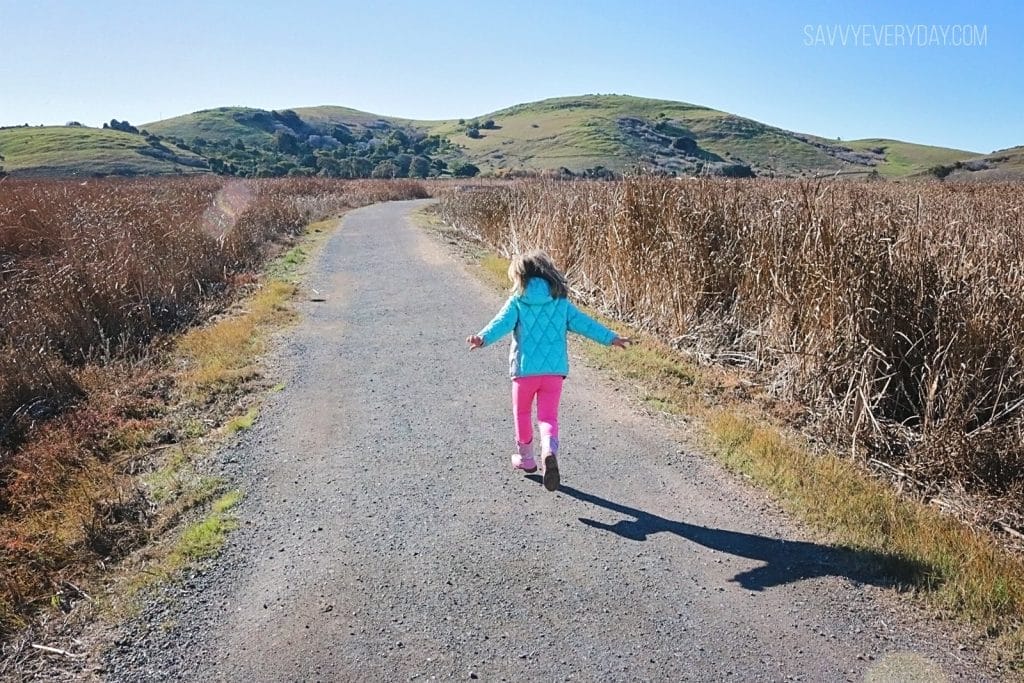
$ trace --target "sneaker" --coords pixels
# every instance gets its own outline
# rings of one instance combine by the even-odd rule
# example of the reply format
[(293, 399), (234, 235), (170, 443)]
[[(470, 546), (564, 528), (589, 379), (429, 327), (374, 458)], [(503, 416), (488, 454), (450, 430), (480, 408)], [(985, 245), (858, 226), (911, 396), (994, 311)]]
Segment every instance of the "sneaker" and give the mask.
[(518, 451), (511, 456), (511, 463), (514, 468), (522, 470), (527, 473), (533, 473), (537, 471), (537, 464), (533, 452), (533, 447), (532, 442), (528, 444), (518, 444)]
[(552, 452), (543, 457), (544, 470), (543, 475), (543, 484), (546, 489), (553, 492), (558, 490), (560, 483), (560, 476), (556, 457)]

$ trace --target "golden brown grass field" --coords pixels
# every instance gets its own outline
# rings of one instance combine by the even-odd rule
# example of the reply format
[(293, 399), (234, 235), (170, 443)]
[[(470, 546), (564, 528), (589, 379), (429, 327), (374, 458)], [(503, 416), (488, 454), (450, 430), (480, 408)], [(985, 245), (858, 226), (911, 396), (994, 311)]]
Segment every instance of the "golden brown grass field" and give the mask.
[[(1003, 635), (1020, 656), (1024, 601), (1024, 251), (1024, 192), (1019, 184), (886, 183), (769, 180), (673, 179), (640, 176), (613, 183), (530, 181), (445, 195), (439, 212), (445, 222), (475, 236), (503, 257), (523, 249), (545, 247), (568, 273), (576, 295), (646, 335), (646, 350), (618, 360), (610, 353), (599, 359), (632, 379), (644, 377), (655, 407), (702, 417), (714, 448), (727, 464), (772, 490), (791, 508), (843, 544), (895, 553), (922, 568), (909, 582), (944, 606), (979, 621), (990, 633)], [(754, 400), (765, 408), (754, 412), (740, 405)]]
[[(184, 512), (221, 494), (220, 483), (187, 467), (196, 441), (212, 430), (211, 414), (233, 410), (234, 389), (253, 375), (251, 347), (259, 343), (257, 328), (279, 313), (294, 287), (286, 279), (262, 282), (257, 271), (267, 258), (287, 250), (310, 223), (372, 202), (427, 196), (423, 186), (409, 181), (333, 181), (309, 179), (245, 181), (206, 176), (181, 179), (0, 181), (0, 634), (11, 635), (43, 610), (61, 611), (90, 594), (90, 582), (106, 568), (174, 525)], [(172, 558), (202, 552), (205, 537), (172, 553)], [(242, 314), (227, 315), (229, 306), (248, 292)], [(203, 325), (213, 316), (223, 320)]]

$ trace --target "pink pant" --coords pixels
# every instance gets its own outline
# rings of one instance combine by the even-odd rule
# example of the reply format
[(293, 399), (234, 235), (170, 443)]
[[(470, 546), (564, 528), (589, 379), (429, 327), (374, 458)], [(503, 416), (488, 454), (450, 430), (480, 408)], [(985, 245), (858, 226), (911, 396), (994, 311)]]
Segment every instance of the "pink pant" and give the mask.
[(560, 375), (539, 375), (513, 378), (512, 400), (517, 442), (524, 444), (531, 442), (533, 437), (531, 414), (535, 397), (537, 405), (537, 419), (544, 451), (557, 450), (558, 424), (558, 410), (564, 378)]

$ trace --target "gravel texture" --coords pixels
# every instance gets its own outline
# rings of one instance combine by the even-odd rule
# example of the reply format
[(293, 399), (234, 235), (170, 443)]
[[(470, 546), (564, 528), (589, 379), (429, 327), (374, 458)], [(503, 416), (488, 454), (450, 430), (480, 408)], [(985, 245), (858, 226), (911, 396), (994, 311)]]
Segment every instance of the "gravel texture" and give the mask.
[(255, 427), (217, 457), (222, 473), (248, 494), (237, 510), (241, 523), (218, 560), (154, 597), (141, 616), (121, 628), (98, 676), (109, 681), (585, 680), (816, 681), (995, 679), (943, 624), (929, 619), (872, 577), (863, 559), (816, 542), (763, 496), (687, 445), (685, 426), (642, 412), (628, 388), (620, 387), (576, 359), (561, 404), (562, 489), (556, 494), (510, 468), (512, 423), (505, 343), (469, 354), (463, 339), (489, 320), (503, 300), (472, 277), (458, 259), (406, 219), (423, 201), (382, 204), (350, 212), (313, 267), (310, 295), (327, 301), (302, 304), (303, 321), (284, 335), (278, 352), (283, 390), (270, 396)]

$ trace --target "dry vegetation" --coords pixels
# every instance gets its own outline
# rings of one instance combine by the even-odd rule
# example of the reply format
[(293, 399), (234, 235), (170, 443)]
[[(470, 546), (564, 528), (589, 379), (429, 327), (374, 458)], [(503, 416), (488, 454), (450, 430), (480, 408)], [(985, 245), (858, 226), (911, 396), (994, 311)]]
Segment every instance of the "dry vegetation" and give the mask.
[[(237, 369), (230, 366), (239, 345), (249, 343), (254, 328), (280, 301), (288, 286), (279, 282), (252, 300), (253, 314), (213, 335), (198, 330), (182, 339), (178, 354), (195, 361), (185, 374), (170, 371), (163, 352), (175, 347), (172, 333), (200, 322), (224, 306), (238, 290), (256, 280), (253, 273), (269, 253), (292, 240), (308, 223), (369, 202), (427, 196), (423, 186), (413, 182), (292, 180), (242, 181), (206, 177), (169, 180), (61, 182), (0, 181), (0, 634), (11, 634), (40, 606), (65, 607), (64, 601), (83, 596), (82, 583), (100, 566), (127, 553), (173, 522), (165, 516), (157, 522), (153, 497), (178, 484), (179, 469), (164, 469), (159, 485), (142, 486), (135, 475), (147, 469), (139, 463), (158, 449), (206, 429), (198, 425), (170, 428), (162, 417), (184, 389), (194, 402)], [(189, 496), (207, 487), (207, 498), (218, 492), (201, 481)], [(176, 376), (188, 387), (175, 387)]]
[(1024, 205), (1019, 188), (1005, 186), (883, 185), (844, 183), (833, 185), (780, 182), (677, 181), (641, 178), (618, 183), (524, 183), (505, 190), (457, 193), (445, 199), (446, 219), (474, 231), (505, 253), (536, 245), (548, 248), (568, 271), (575, 286), (603, 309), (669, 337), (712, 358), (756, 368), (777, 395), (798, 398), (847, 441), (909, 473), (932, 494), (954, 482), (967, 489), (1019, 501), (1024, 493)]
[[(698, 361), (729, 365), (781, 406), (800, 406), (795, 423), (860, 464), (892, 478), (906, 496), (959, 511), (961, 518), (1018, 542), (1012, 530), (1024, 530), (1024, 211), (1020, 186), (902, 185), (842, 182), (678, 180), (638, 177), (615, 183), (525, 182), (502, 188), (448, 194), (440, 209), (445, 221), (477, 236), (504, 255), (535, 246), (548, 249), (568, 272), (576, 293), (613, 316), (647, 330)], [(990, 542), (874, 493), (846, 503), (822, 499), (861, 486), (839, 468), (796, 457), (800, 449), (780, 446), (754, 424), (718, 414), (708, 422), (728, 458), (756, 459), (766, 474), (751, 473), (848, 542), (921, 561), (927, 569), (913, 581), (927, 591), (946, 582), (944, 600), (986, 621), (1024, 617), (1024, 572), (1016, 561), (1003, 559)]]

